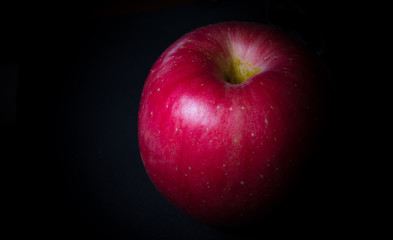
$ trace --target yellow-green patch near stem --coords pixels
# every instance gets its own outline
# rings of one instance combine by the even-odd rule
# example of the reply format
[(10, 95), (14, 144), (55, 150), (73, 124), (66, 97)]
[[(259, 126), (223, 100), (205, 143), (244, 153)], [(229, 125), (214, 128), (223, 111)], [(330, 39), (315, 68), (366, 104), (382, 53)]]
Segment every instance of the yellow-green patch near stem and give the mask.
[(248, 62), (242, 62), (239, 58), (235, 57), (232, 57), (231, 62), (230, 60), (228, 70), (226, 73), (225, 77), (227, 82), (228, 82), (232, 84), (239, 84), (245, 81), (251, 77), (257, 74), (261, 71), (261, 69), (253, 66)]

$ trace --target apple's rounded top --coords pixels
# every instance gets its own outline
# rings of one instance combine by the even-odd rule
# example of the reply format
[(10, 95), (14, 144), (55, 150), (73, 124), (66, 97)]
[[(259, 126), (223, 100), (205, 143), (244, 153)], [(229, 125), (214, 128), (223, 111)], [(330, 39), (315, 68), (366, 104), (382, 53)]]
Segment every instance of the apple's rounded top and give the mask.
[[(222, 81), (233, 85), (242, 84), (246, 84), (250, 80), (255, 77), (270, 71), (283, 71), (288, 77), (297, 78), (293, 76), (306, 66), (314, 65), (315, 60), (310, 52), (299, 42), (276, 28), (262, 24), (250, 22), (242, 22), (235, 21), (231, 22), (222, 22), (201, 27), (186, 34), (170, 46), (160, 57), (152, 69), (153, 73), (149, 78), (153, 79), (160, 71), (160, 75), (165, 74), (170, 68), (173, 73), (177, 68), (180, 72), (186, 65), (191, 70), (208, 73)], [(299, 69), (293, 72), (292, 69)]]

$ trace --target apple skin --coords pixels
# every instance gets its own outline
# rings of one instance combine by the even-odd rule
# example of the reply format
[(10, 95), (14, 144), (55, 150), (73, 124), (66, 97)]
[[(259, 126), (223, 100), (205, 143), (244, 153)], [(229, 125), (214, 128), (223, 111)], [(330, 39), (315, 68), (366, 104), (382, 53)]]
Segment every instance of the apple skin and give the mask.
[(216, 225), (230, 225), (246, 223), (258, 217), (271, 208), (290, 188), (291, 184), (298, 175), (315, 138), (321, 104), (320, 98), (321, 94), (320, 83), (324, 76), (317, 58), (300, 43), (279, 30), (269, 26), (247, 22), (224, 22), (199, 28), (185, 35), (173, 44), (161, 55), (152, 68), (146, 80), (142, 94), (138, 119), (138, 135), (142, 160), (148, 175), (160, 193), (179, 209), (201, 221)]

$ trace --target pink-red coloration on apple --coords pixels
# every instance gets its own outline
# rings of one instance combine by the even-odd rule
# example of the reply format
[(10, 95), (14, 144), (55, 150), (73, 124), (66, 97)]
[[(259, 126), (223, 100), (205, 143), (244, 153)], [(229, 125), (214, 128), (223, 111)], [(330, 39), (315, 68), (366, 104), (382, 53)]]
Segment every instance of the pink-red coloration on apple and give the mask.
[(278, 199), (295, 176), (313, 138), (319, 104), (319, 82), (322, 77), (316, 58), (299, 43), (278, 30), (264, 25), (242, 22), (227, 22), (200, 28), (185, 35), (169, 47), (160, 57), (150, 71), (143, 90), (139, 113), (139, 140), (141, 154), (146, 171), (156, 187), (167, 199), (181, 210), (202, 221), (214, 224), (235, 224), (245, 222), (258, 216)]

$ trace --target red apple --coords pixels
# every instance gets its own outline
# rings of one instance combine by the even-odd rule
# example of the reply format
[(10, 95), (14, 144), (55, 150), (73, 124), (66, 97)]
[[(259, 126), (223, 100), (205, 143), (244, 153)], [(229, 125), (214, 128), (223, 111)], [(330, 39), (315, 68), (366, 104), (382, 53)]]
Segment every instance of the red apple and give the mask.
[(209, 223), (221, 225), (242, 223), (259, 216), (268, 209), (285, 193), (296, 175), (314, 138), (320, 94), (319, 83), (323, 77), (317, 58), (300, 43), (275, 28), (259, 24), (244, 22), (226, 22), (203, 27), (186, 34), (168, 48), (159, 58), (151, 70), (144, 85), (139, 111), (138, 134), (142, 160), (148, 175), (156, 187), (163, 196), (180, 209), (199, 220)]

